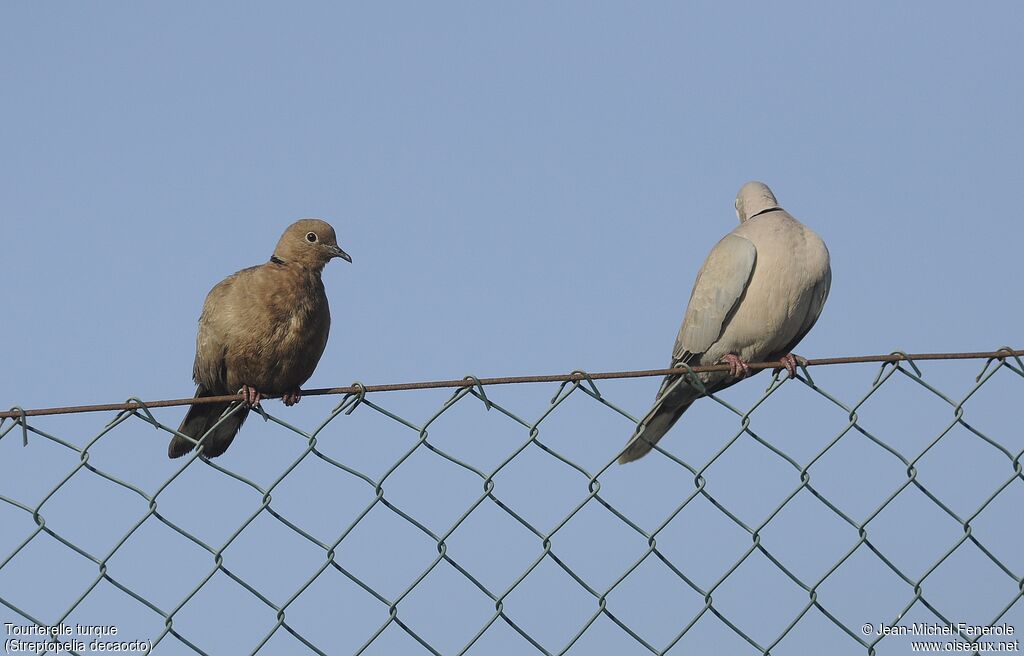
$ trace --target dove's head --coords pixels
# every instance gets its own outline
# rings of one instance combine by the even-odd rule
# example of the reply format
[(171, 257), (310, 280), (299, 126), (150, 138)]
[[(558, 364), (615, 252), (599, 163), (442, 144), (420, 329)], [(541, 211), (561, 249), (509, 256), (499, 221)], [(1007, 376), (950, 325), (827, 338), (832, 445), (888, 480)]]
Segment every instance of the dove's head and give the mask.
[(781, 209), (775, 197), (769, 187), (762, 182), (752, 181), (743, 185), (737, 195), (735, 203), (736, 214), (741, 224), (757, 215), (767, 211)]
[(280, 239), (274, 251), (273, 257), (284, 263), (294, 263), (298, 265), (321, 270), (327, 262), (336, 257), (352, 263), (352, 258), (338, 246), (335, 231), (327, 222), (317, 219), (301, 219), (288, 227)]

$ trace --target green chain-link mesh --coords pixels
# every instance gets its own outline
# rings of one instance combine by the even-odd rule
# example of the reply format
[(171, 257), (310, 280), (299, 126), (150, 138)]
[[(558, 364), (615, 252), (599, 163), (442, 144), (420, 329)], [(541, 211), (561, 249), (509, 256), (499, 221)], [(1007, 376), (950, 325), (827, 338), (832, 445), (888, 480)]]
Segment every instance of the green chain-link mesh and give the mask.
[[(0, 426), (0, 439), (47, 440), (75, 453), (79, 459), (54, 488), (32, 502), (0, 495), (0, 502), (31, 516), (35, 525), (8, 554), (0, 552), (0, 574), (23, 552), (34, 549), (45, 534), (96, 566), (95, 577), (64, 611), (45, 617), (34, 616), (19, 606), (19, 590), (0, 586), (0, 603), (15, 614), (12, 619), (44, 627), (63, 623), (105, 580), (162, 620), (164, 630), (146, 638), (159, 653), (209, 653), (177, 625), (176, 616), (220, 572), (268, 608), (276, 619), (247, 653), (269, 653), (268, 641), (285, 631), (313, 654), (339, 653), (331, 644), (317, 644), (297, 629), (295, 601), (327, 571), (338, 572), (379, 603), (380, 623), (368, 629), (356, 654), (366, 653), (389, 627), (397, 627), (431, 654), (443, 651), (402, 618), (403, 602), (443, 561), (490, 600), (487, 620), (469, 629), (472, 636), (456, 653), (468, 653), (495, 624), (504, 624), (523, 638), (526, 651), (556, 655), (568, 652), (601, 617), (612, 623), (638, 645), (656, 655), (671, 651), (703, 617), (711, 614), (757, 653), (768, 654), (815, 611), (840, 631), (850, 647), (871, 655), (884, 636), (863, 635), (860, 624), (844, 623), (819, 596), (818, 592), (857, 551), (870, 550), (909, 591), (896, 617), (863, 618), (895, 623), (918, 604), (946, 623), (956, 620), (931, 602), (926, 592), (930, 575), (969, 542), (1014, 583), (1016, 593), (999, 600), (1000, 611), (990, 618), (990, 626), (999, 623), (1024, 594), (1024, 579), (972, 533), (972, 522), (1012, 486), (1024, 483), (1020, 450), (1015, 452), (965, 419), (965, 403), (1000, 372), (1024, 376), (1024, 368), (1018, 358), (987, 362), (968, 393), (958, 399), (950, 398), (926, 380), (914, 362), (884, 364), (859, 400), (847, 404), (819, 387), (805, 370), (792, 382), (776, 377), (762, 396), (746, 411), (734, 407), (719, 396), (709, 397), (739, 419), (731, 438), (704, 463), (689, 463), (658, 445), (648, 458), (668, 458), (691, 488), (678, 496), (674, 509), (652, 530), (643, 529), (601, 493), (601, 484), (619, 453), (606, 452), (602, 467), (590, 470), (574, 462), (541, 439), (541, 428), (571, 397), (602, 405), (635, 423), (634, 417), (611, 402), (589, 378), (554, 386), (555, 396), (529, 420), (496, 401), (498, 394), (479, 385), (458, 389), (422, 424), (396, 415), (364, 393), (347, 395), (315, 429), (307, 433), (274, 416), (264, 415), (282, 429), (299, 434), (309, 446), (264, 487), (214, 462), (190, 455), (169, 479), (151, 489), (142, 489), (90, 464), (90, 449), (117, 427), (127, 422), (145, 422), (172, 435), (174, 429), (157, 421), (147, 408), (122, 412), (82, 448), (40, 429), (33, 419), (24, 417)], [(160, 522), (209, 554), (209, 570), (175, 605), (158, 605), (108, 571), (108, 563), (147, 522)], [(149, 506), (107, 553), (92, 553), (46, 524), (47, 503), (78, 473), (84, 471), (143, 498)], [(388, 596), (355, 573), (338, 555), (342, 545), (371, 512), (389, 511), (427, 538), (434, 551), (428, 566), (411, 579), (399, 593)], [(283, 515), (272, 503), (275, 490), (302, 463), (313, 458), (372, 491), (372, 500), (333, 540), (323, 541)], [(163, 495), (191, 468), (208, 467), (249, 487), (258, 499), (247, 519), (221, 544), (209, 544), (159, 512)], [(317, 550), (323, 562), (307, 579), (296, 580), (288, 597), (276, 600), (232, 570), (223, 553), (261, 516), (278, 522)], [(848, 526), (851, 538), (843, 556), (817, 578), (801, 578), (761, 542), (762, 533), (800, 493), (813, 495), (840, 522)], [(708, 488), (709, 468), (742, 440), (755, 440), (791, 469), (792, 490), (756, 526), (745, 522)], [(1006, 462), (1000, 480), (989, 482), (996, 489), (969, 514), (957, 514), (918, 478), (917, 462), (959, 426), (977, 438), (976, 448), (989, 448)], [(441, 458), (480, 479), (479, 494), (443, 532), (435, 532), (396, 505), (385, 492), (390, 477), (412, 457)], [(885, 490), (883, 503), (863, 516), (851, 516), (814, 484), (815, 464), (839, 444), (857, 434), (872, 442), (905, 472), (900, 484)], [(914, 487), (961, 528), (957, 537), (945, 545), (937, 559), (915, 564), (923, 574), (908, 574), (872, 540), (872, 521), (906, 489)], [(448, 552), (449, 538), (485, 506), (491, 511), (504, 513), (536, 538), (535, 558), (507, 587), (495, 588)], [(812, 457), (799, 460), (759, 435), (750, 416), (785, 384), (801, 384), (847, 416), (846, 424)], [(716, 601), (716, 593), (748, 560), (761, 556), (807, 595), (801, 609), (774, 632), (772, 640), (757, 640)], [(653, 558), (703, 601), (696, 612), (680, 618), (667, 642), (653, 644), (609, 607), (608, 596)], [(905, 453), (873, 434), (858, 419), (858, 409), (897, 376), (914, 383), (950, 407), (949, 421), (919, 452)], [(555, 552), (552, 539), (591, 505), (598, 503), (648, 544), (644, 554), (624, 558), (610, 585), (596, 587)], [(539, 526), (522, 515), (496, 489), (495, 478), (529, 448), (538, 448), (548, 457), (566, 465), (580, 491), (579, 502), (553, 526)], [(546, 576), (544, 566), (556, 566), (593, 600), (582, 623), (571, 628), (571, 637), (566, 644), (546, 644), (505, 611), (505, 600), (530, 577)], [(740, 556), (720, 572), (696, 576), (659, 548), (659, 535), (676, 517), (696, 501), (707, 502), (747, 537)], [(442, 450), (427, 437), (433, 422), (472, 395), (490, 410), (488, 421), (510, 421), (521, 430), (521, 444), (491, 470), (482, 470)], [(324, 453), (317, 444), (325, 428), (353, 413), (375, 413), (418, 438), (379, 478), (370, 476)], [(1004, 521), (1020, 522), (1020, 508)], [(59, 588), (65, 583), (54, 579), (45, 585)], [(714, 581), (702, 586), (697, 579)]]

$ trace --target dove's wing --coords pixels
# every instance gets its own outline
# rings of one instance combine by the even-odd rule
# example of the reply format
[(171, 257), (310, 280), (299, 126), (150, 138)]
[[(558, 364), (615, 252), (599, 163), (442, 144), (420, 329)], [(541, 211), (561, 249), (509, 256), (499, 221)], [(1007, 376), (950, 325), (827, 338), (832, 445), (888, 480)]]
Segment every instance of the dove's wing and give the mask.
[(753, 243), (744, 237), (729, 233), (711, 251), (697, 277), (681, 328), (678, 334), (672, 356), (673, 363), (685, 362), (692, 363), (695, 357), (705, 352), (720, 338), (727, 323), (742, 301), (756, 264), (757, 252)]
[[(672, 359), (673, 365), (681, 363), (697, 364), (701, 355), (717, 341), (742, 300), (754, 270), (757, 257), (755, 245), (744, 237), (731, 233), (718, 242), (708, 256), (697, 277), (680, 331), (677, 337)], [(658, 393), (655, 405), (643, 420), (619, 459), (620, 464), (636, 460), (650, 451), (653, 446), (672, 426), (700, 394), (696, 389), (685, 383), (678, 383), (678, 376), (669, 375), (665, 378)]]

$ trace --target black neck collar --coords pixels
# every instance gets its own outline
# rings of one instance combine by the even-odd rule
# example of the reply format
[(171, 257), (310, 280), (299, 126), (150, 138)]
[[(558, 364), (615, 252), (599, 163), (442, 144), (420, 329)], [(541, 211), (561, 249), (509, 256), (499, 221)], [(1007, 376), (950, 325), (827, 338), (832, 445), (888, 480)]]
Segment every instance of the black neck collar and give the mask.
[(777, 206), (773, 206), (764, 209), (760, 211), (749, 217), (747, 220), (749, 220), (766, 213), (781, 210), (782, 208)]
[(277, 257), (276, 255), (272, 255), (270, 259), (270, 262), (276, 264), (281, 265), (285, 264), (285, 261)]

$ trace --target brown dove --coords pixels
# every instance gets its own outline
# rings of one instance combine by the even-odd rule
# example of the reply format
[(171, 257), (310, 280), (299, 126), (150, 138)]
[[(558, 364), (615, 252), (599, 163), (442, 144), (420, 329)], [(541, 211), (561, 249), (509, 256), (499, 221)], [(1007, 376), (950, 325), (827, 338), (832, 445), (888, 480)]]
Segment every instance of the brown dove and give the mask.
[[(785, 211), (765, 183), (749, 182), (740, 189), (735, 204), (739, 225), (714, 246), (698, 275), (672, 354), (671, 367), (729, 363), (730, 372), (709, 372), (698, 374), (708, 393), (723, 390), (750, 374), (749, 362), (780, 360), (793, 378), (797, 363), (792, 351), (817, 321), (830, 290), (831, 274), (829, 252), (820, 237)], [(660, 389), (654, 405), (636, 429), (618, 462), (626, 463), (644, 456), (702, 393), (675, 376), (667, 376)]]
[[(285, 230), (268, 262), (239, 271), (220, 282), (208, 293), (199, 321), (193, 378), (197, 385), (196, 398), (243, 393), (246, 405), (221, 421), (222, 414), (229, 408), (229, 402), (192, 405), (178, 430), (196, 441), (202, 440), (202, 454), (208, 457), (220, 456), (229, 447), (251, 408), (259, 403), (262, 397), (280, 395), (288, 407), (300, 401), (300, 386), (312, 375), (326, 346), (330, 325), (328, 301), (321, 278), (322, 269), (333, 257), (353, 261), (338, 245), (334, 229), (326, 222), (316, 219), (301, 219)], [(169, 458), (180, 457), (193, 449), (196, 443), (176, 434), (168, 445)]]

